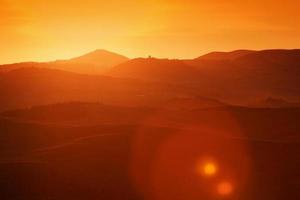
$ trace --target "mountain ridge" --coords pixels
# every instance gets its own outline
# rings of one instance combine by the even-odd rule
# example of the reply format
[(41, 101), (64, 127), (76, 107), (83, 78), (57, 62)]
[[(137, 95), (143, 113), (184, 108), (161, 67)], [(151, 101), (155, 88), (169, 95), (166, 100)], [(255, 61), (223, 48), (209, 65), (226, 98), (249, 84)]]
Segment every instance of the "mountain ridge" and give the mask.
[(47, 62), (25, 62), (8, 64), (0, 65), (0, 72), (5, 72), (20, 68), (33, 67), (46, 68), (66, 70), (67, 71), (86, 74), (100, 74), (112, 67), (130, 59), (119, 54), (109, 51), (101, 49), (98, 49), (83, 55), (76, 57), (64, 60), (59, 60)]

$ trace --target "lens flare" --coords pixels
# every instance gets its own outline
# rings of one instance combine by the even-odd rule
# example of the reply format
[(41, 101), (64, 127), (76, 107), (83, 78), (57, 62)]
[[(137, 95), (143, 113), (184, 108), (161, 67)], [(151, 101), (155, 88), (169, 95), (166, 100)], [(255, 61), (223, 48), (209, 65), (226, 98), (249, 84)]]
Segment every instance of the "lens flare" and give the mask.
[(203, 170), (204, 174), (208, 176), (212, 176), (212, 175), (216, 174), (217, 170), (217, 168), (215, 164), (213, 163), (206, 163), (203, 168)]
[(205, 176), (212, 176), (216, 174), (218, 170), (217, 166), (214, 162), (208, 161), (210, 162), (199, 162), (197, 165), (197, 172), (202, 175)]
[(217, 187), (217, 190), (218, 194), (223, 195), (221, 196), (226, 196), (231, 194), (233, 191), (233, 187), (231, 183), (227, 181), (225, 181), (221, 182)]

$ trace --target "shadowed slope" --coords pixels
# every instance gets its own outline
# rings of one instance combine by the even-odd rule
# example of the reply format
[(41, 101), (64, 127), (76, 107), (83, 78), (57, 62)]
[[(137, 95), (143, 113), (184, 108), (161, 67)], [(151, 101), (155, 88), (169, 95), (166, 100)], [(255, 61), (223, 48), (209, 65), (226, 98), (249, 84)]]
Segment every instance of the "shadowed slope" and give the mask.
[[(232, 143), (247, 142), (249, 156), (252, 162), (251, 169), (251, 176), (246, 185), (237, 185), (234, 192), (244, 199), (271, 200), (275, 199), (284, 200), (286, 196), (299, 198), (299, 160), (295, 158), (300, 154), (299, 121), (300, 109), (254, 109), (235, 107), (173, 111), (172, 113), (165, 112), (161, 119), (168, 118), (173, 124), (169, 127), (164, 127), (144, 125), (137, 121), (135, 125), (119, 125), (118, 120), (112, 125), (98, 125), (72, 126), (47, 123), (54, 119), (53, 111), (60, 113), (71, 105), (62, 105), (37, 108), (43, 110), (43, 115), (50, 115), (43, 125), (38, 122), (29, 123), (32, 113), (36, 113), (35, 109), (19, 111), (30, 119), (26, 122), (18, 122), (19, 117), (17, 112), (10, 114), (16, 118), (4, 119), (0, 117), (1, 142), (0, 165), (0, 173), (2, 178), (0, 190), (3, 200), (17, 199), (21, 197), (27, 199), (43, 199), (47, 198), (73, 200), (98, 199), (124, 199), (139, 200), (147, 198), (147, 191), (140, 191), (134, 183), (131, 170), (135, 153), (141, 155), (143, 163), (139, 169), (146, 178), (154, 174), (153, 166), (158, 165), (159, 169), (167, 167), (158, 162), (159, 156), (176, 136), (181, 135), (183, 140), (177, 142), (174, 149), (176, 153), (165, 161), (173, 163), (189, 160), (190, 156), (203, 151), (203, 146), (222, 140)], [(206, 190), (212, 189), (209, 181), (205, 182), (193, 171), (194, 162), (183, 162), (186, 170), (176, 171), (178, 165), (174, 165), (171, 171), (167, 164), (168, 173), (160, 174), (162, 178), (174, 177), (173, 182), (167, 182), (172, 185), (176, 181), (180, 182), (176, 188), (184, 188), (185, 184), (196, 181), (197, 184), (186, 190), (188, 196), (193, 189), (200, 193), (199, 188)], [(197, 129), (195, 133), (190, 129), (179, 130), (189, 124), (206, 124), (231, 131), (231, 121), (224, 121), (229, 111), (234, 116), (243, 130), (243, 134), (241, 138), (227, 137), (221, 137), (206, 140), (207, 133)], [(231, 146), (222, 146), (215, 145), (213, 151), (221, 152), (220, 156), (225, 164)], [(231, 170), (235, 173), (239, 172), (241, 160), (235, 157), (230, 162)], [(95, 108), (96, 104), (76, 104), (87, 113), (93, 113)], [(141, 126), (145, 137), (141, 149), (137, 148), (136, 142), (139, 137)], [(182, 148), (190, 136), (198, 139), (189, 142), (187, 148)], [(62, 121), (67, 121), (71, 115), (62, 115)], [(182, 190), (171, 190), (171, 193), (180, 194)], [(215, 200), (214, 196), (207, 196), (207, 200)], [(77, 120), (81, 120), (81, 115), (74, 115)], [(181, 200), (186, 199), (185, 196), (179, 196)], [(130, 108), (126, 112), (131, 113)], [(94, 115), (96, 119), (100, 115)], [(145, 115), (149, 115), (141, 110)], [(26, 117), (22, 120), (26, 121)]]
[(154, 109), (143, 107), (125, 107), (120, 106), (106, 105), (98, 103), (71, 102), (65, 103), (40, 106), (35, 106), (29, 109), (20, 109), (8, 111), (1, 113), (1, 116), (11, 119), (17, 119), (21, 121), (26, 121), (42, 123), (46, 123), (66, 125), (71, 125), (78, 126), (82, 125), (113, 124), (135, 124), (141, 122), (146, 115), (148, 115), (155, 110)]
[(268, 108), (285, 108), (283, 107), (289, 108), (296, 107), (300, 107), (300, 103), (296, 102), (289, 102), (284, 99), (268, 97), (268, 98), (258, 100), (249, 104), (249, 106), (253, 107)]
[(157, 59), (155, 58), (138, 58), (129, 61), (125, 63), (119, 65), (111, 69), (107, 74), (118, 77), (127, 77), (140, 79), (156, 81), (165, 82), (188, 82), (192, 79), (197, 78), (197, 70), (194, 68), (186, 64), (180, 60)]
[(196, 96), (196, 91), (187, 89), (186, 87), (176, 85), (153, 83), (145, 81), (122, 78), (115, 78), (106, 76), (86, 75), (78, 74), (65, 71), (35, 68), (24, 68), (0, 74), (0, 110), (20, 108), (37, 105), (48, 104), (63, 102), (77, 101), (86, 102), (100, 102), (108, 104), (125, 105), (125, 106), (136, 105), (155, 105), (164, 102), (173, 98)]
[[(253, 101), (258, 98), (267, 97), (271, 96), (277, 98), (284, 98), (290, 101), (299, 101), (300, 97), (300, 84), (299, 80), (300, 74), (300, 50), (266, 50), (262, 51), (258, 51), (248, 52), (244, 55), (235, 57), (236, 58), (222, 59), (232, 53), (223, 53), (225, 56), (214, 57), (214, 59), (209, 59), (199, 58), (194, 60), (186, 61), (189, 64), (197, 68), (201, 75), (199, 78), (204, 84), (208, 85), (213, 89), (215, 89), (224, 94), (220, 94), (225, 99), (238, 102), (238, 98), (240, 102)], [(231, 92), (236, 94), (231, 97)], [(236, 52), (231, 52), (235, 55)]]

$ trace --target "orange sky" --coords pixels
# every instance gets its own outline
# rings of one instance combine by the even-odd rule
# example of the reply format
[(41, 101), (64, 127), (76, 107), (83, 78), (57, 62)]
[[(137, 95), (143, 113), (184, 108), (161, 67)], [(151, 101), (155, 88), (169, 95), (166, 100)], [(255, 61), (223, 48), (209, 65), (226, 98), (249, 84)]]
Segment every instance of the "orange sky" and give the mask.
[(300, 48), (300, 0), (165, 0), (131, 0), (127, 1), (113, 0), (21, 0), (0, 0), (0, 63), (7, 63), (32, 60), (39, 61), (67, 58), (83, 54), (96, 49), (105, 49), (117, 52), (130, 57), (134, 57), (151, 55), (156, 57), (183, 58), (192, 58), (213, 50), (254, 49), (279, 48)]

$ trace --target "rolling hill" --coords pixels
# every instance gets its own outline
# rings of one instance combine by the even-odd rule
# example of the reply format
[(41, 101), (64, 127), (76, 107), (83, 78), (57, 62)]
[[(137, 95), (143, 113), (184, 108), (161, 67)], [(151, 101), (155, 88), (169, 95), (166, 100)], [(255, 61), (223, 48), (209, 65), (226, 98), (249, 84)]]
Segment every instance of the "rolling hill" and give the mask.
[(0, 110), (6, 110), (49, 104), (74, 101), (85, 102), (98, 102), (107, 104), (131, 106), (132, 105), (156, 105), (175, 98), (182, 98), (199, 96), (198, 92), (183, 86), (168, 84), (149, 82), (141, 80), (137, 80), (124, 78), (115, 78), (107, 76), (95, 75), (86, 75), (52, 69), (40, 68), (23, 68), (0, 74)]
[(227, 91), (231, 90), (238, 94), (240, 93), (240, 99), (242, 95), (249, 101), (251, 96), (260, 98), (265, 97), (283, 98), (290, 102), (299, 101), (300, 87), (299, 77), (300, 75), (300, 50), (265, 50), (261, 51), (255, 51), (239, 57), (235, 59), (223, 60), (218, 60), (214, 61), (208, 65), (204, 59), (203, 63), (198, 59), (189, 63), (198, 68), (206, 82), (209, 83), (216, 84), (216, 87), (222, 87)]
[(289, 101), (294, 102), (300, 101), (300, 84), (299, 80), (300, 74), (300, 50), (278, 50), (273, 50), (254, 51), (246, 50), (239, 50), (231, 52), (214, 52), (192, 60), (175, 60), (148, 58), (149, 59), (134, 59), (116, 66), (109, 71), (107, 75), (118, 77), (128, 77), (137, 79), (172, 83), (184, 85), (200, 92), (202, 96), (206, 96), (235, 104), (245, 105), (249, 102), (253, 102), (256, 99), (266, 97), (283, 98)]
[[(275, 198), (283, 199), (287, 196), (298, 198), (299, 194), (299, 150), (299, 122), (300, 110), (291, 108), (271, 109), (256, 109), (228, 106), (212, 108), (185, 110), (179, 109), (170, 111), (149, 112), (143, 108), (127, 108), (106, 106), (101, 104), (75, 103), (44, 106), (30, 109), (7, 112), (0, 114), (1, 146), (0, 161), (0, 174), (2, 178), (0, 190), (3, 199), (18, 199), (19, 197), (29, 199), (64, 199), (68, 200), (99, 199), (127, 199), (140, 200), (149, 197), (148, 191), (159, 193), (160, 188), (152, 188), (153, 175), (158, 178), (160, 186), (164, 186), (164, 196), (182, 195), (184, 191), (179, 189), (188, 185), (188, 191), (196, 192), (197, 196), (206, 195), (206, 199), (216, 199), (211, 194), (206, 192), (213, 188), (213, 183), (206, 179), (202, 179), (193, 169), (196, 160), (204, 154), (214, 155), (219, 162), (220, 166), (229, 167), (222, 170), (221, 178), (230, 176), (235, 182), (235, 194), (244, 199), (270, 200)], [(123, 124), (117, 119), (112, 125), (98, 119), (115, 113), (116, 118), (118, 110), (135, 118), (130, 124)], [(204, 125), (220, 130), (227, 131), (225, 135), (208, 132), (198, 128)], [(234, 135), (236, 123), (228, 119), (229, 115), (237, 122), (242, 131), (238, 138)], [(248, 159), (250, 163), (249, 176), (246, 183), (242, 183), (246, 174), (244, 166)], [(83, 120), (82, 113), (92, 122), (99, 124), (77, 123)], [(172, 185), (172, 190), (165, 189), (168, 185)], [(122, 113), (118, 119), (127, 118)], [(140, 114), (136, 115), (134, 110), (139, 110)], [(77, 125), (67, 123), (71, 120)]]
[[(110, 52), (99, 50), (86, 55), (67, 61), (59, 61), (51, 63), (24, 63), (6, 66), (2, 66), (2, 72), (0, 77), (2, 96), (3, 107), (10, 105), (9, 108), (19, 108), (13, 105), (29, 106), (33, 105), (71, 101), (99, 101), (128, 104), (129, 102), (133, 103), (160, 102), (174, 98), (181, 98), (203, 96), (232, 104), (247, 105), (260, 99), (267, 98), (284, 99), (289, 102), (300, 102), (300, 50), (270, 50), (256, 51), (240, 50), (232, 52), (214, 52), (192, 60), (176, 60), (149, 58), (139, 58), (130, 60), (118, 55), (113, 55), (125, 61), (107, 71), (104, 76), (88, 76), (60, 71), (55, 72), (47, 69), (58, 68), (73, 71), (85, 73), (91, 73), (83, 62), (89, 62), (92, 70), (92, 64), (98, 62), (98, 58), (105, 57)], [(84, 92), (82, 96), (74, 94)], [(30, 67), (38, 65), (39, 69)], [(19, 70), (8, 72), (13, 69)], [(34, 98), (29, 96), (35, 94)], [(42, 90), (39, 94), (37, 90)], [(100, 79), (105, 81), (101, 83)], [(51, 91), (46, 94), (47, 90)]]
[(250, 54), (254, 53), (256, 51), (250, 50), (234, 50), (236, 51), (228, 52), (211, 52), (207, 54), (201, 56), (195, 59), (196, 60), (234, 60), (247, 55)]
[(188, 65), (184, 62), (180, 60), (159, 59), (155, 58), (136, 58), (138, 59), (133, 59), (112, 68), (107, 74), (111, 76), (118, 77), (123, 77), (139, 79), (154, 81), (163, 82), (187, 82), (197, 79), (198, 70)]

